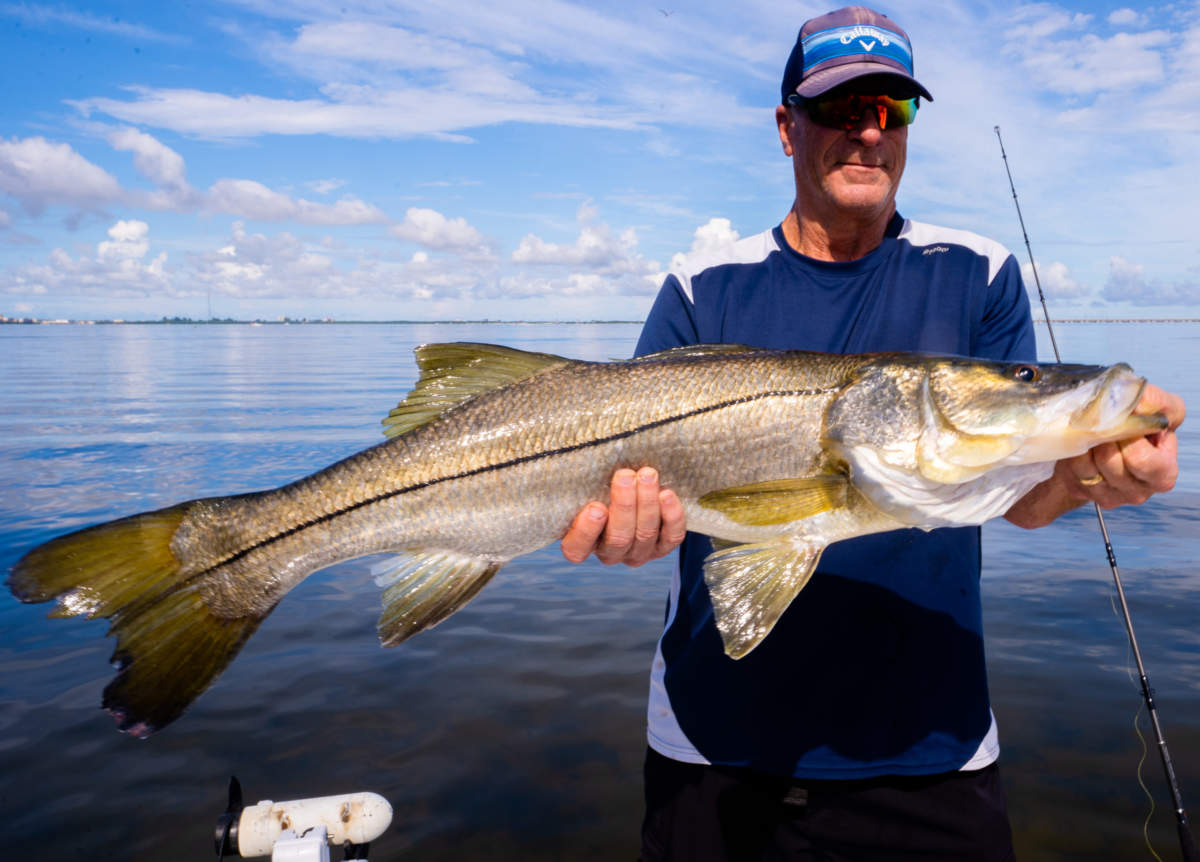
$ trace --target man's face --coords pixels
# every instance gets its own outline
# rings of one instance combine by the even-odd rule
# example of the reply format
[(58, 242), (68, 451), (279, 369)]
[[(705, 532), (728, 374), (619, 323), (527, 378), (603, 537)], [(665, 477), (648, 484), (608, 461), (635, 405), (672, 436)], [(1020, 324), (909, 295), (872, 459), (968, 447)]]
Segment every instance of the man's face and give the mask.
[(803, 107), (780, 106), (777, 110), (779, 132), (785, 155), (792, 156), (797, 198), (801, 212), (833, 226), (874, 220), (891, 214), (906, 158), (907, 126), (903, 125), (881, 130), (875, 112), (865, 110), (860, 122), (849, 130), (825, 128), (813, 122)]

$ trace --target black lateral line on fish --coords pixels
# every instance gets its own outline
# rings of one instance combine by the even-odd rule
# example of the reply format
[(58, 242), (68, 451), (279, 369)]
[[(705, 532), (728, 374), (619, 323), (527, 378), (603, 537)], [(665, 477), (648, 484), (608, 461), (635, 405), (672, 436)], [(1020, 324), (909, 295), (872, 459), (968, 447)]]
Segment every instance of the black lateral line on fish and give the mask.
[(263, 539), (256, 543), (234, 553), (185, 579), (178, 587), (183, 587), (219, 567), (236, 561), (256, 550), (309, 528), (394, 497), (431, 487), (445, 482), (468, 478), (494, 470), (505, 469), (538, 460), (564, 454), (630, 437), (679, 421), (730, 407), (776, 397), (805, 397), (833, 391), (841, 387), (835, 387), (795, 390), (778, 390), (758, 393), (709, 405), (676, 415), (662, 418), (640, 426), (603, 437), (554, 449), (522, 456), (498, 463), (485, 465), (458, 473), (387, 491), (302, 523)]

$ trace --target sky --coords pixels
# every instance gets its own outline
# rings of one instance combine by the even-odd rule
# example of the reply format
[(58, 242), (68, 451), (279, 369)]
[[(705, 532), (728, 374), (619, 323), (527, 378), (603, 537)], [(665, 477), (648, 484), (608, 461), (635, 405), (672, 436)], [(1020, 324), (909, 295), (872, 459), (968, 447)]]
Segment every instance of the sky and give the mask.
[[(38, 3), (0, 2), (0, 280), (0, 313), (9, 317), (158, 319), (165, 317), (529, 320), (642, 319), (673, 259), (695, 249), (716, 248), (778, 224), (793, 201), (791, 171), (773, 123), (782, 69), (802, 22), (831, 7), (783, 0), (613, 2), (410, 0)], [(933, 95), (912, 125), (898, 208), (908, 218), (978, 232), (1004, 243), (1030, 269), (994, 126), (1000, 127), (1046, 300), (1054, 317), (1200, 317), (1200, 0), (1134, 8), (1117, 2), (1026, 3), (945, 1), (875, 5), (909, 31), (918, 77)]]

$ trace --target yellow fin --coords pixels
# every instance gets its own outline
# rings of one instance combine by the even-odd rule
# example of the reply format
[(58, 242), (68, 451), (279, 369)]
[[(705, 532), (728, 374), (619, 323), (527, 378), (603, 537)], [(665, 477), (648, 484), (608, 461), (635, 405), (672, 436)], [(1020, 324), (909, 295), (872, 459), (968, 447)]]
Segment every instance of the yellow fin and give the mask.
[(632, 361), (636, 362), (674, 358), (695, 357), (700, 357), (760, 351), (761, 349), (738, 344), (698, 344), (679, 346), (636, 357)]
[(737, 523), (754, 526), (767, 526), (788, 523), (810, 517), (821, 512), (844, 507), (846, 503), (847, 477), (841, 474), (824, 474), (814, 477), (779, 479), (719, 490), (703, 495), (698, 501), (701, 506), (718, 511)]
[(715, 621), (727, 655), (736, 660), (745, 656), (765, 638), (795, 597), (806, 584), (817, 566), (825, 545), (786, 535), (770, 542), (740, 545), (710, 554), (704, 562), (704, 575), (714, 610)]
[(431, 421), (450, 409), (478, 395), (522, 380), (548, 368), (564, 365), (573, 361), (556, 355), (523, 351), (502, 346), (462, 342), (457, 343), (420, 345), (414, 350), (421, 376), (413, 389), (383, 421), (386, 436), (395, 437)]
[(59, 600), (51, 616), (109, 617), (113, 620), (109, 633), (117, 639), (113, 660), (119, 675), (105, 688), (102, 704), (116, 719), (121, 730), (145, 737), (177, 718), (231, 661), (262, 620), (259, 616), (231, 619), (217, 618), (204, 602), (197, 585), (187, 581), (170, 543), (192, 503), (185, 503), (167, 509), (136, 515), (62, 536), (28, 552), (14, 567), (8, 583), (15, 596), (25, 602)]
[(258, 616), (223, 620), (212, 613), (195, 587), (189, 587), (177, 592), (166, 594), (135, 613), (117, 615), (109, 633), (118, 637), (112, 660), (119, 674), (105, 689), (101, 705), (116, 719), (119, 729), (140, 737), (146, 737), (178, 718), (230, 663), (262, 621)]
[(376, 627), (383, 646), (395, 646), (415, 634), (440, 622), (463, 606), (483, 588), (503, 563), (449, 551), (412, 551), (402, 553), (375, 570), (377, 583), (385, 588), (383, 599), (384, 609)]

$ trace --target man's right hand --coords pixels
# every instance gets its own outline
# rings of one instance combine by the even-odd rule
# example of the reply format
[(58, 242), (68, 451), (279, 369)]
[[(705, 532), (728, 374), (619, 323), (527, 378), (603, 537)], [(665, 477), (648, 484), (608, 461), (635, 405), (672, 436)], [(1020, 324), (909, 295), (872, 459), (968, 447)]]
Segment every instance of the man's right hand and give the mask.
[(623, 467), (614, 473), (610, 491), (610, 503), (607, 507), (599, 502), (589, 503), (576, 517), (561, 543), (562, 553), (571, 562), (581, 562), (594, 552), (599, 560), (607, 565), (622, 563), (635, 567), (668, 554), (683, 542), (686, 531), (684, 512), (678, 497), (669, 489), (660, 489), (657, 471), (649, 467), (644, 467), (638, 472)]

